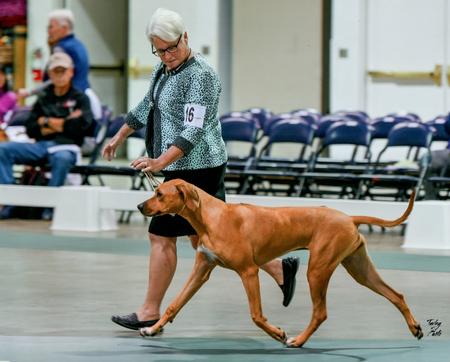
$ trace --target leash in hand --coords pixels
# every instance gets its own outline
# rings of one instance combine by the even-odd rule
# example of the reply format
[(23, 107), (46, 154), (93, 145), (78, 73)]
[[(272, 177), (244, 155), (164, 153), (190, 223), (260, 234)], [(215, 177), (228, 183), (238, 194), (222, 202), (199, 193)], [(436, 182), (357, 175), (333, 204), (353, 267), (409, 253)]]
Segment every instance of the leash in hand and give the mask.
[(153, 191), (162, 183), (150, 172), (148, 172), (142, 171), (146, 177), (150, 186), (151, 190)]

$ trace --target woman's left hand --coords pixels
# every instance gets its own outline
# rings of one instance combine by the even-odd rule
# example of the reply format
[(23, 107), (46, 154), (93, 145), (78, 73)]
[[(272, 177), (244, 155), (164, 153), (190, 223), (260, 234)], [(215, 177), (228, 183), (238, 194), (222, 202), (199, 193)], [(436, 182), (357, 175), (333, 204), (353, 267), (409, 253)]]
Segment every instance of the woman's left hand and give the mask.
[(150, 158), (146, 157), (139, 157), (139, 158), (131, 162), (131, 166), (135, 169), (140, 170), (145, 172), (149, 172), (156, 173), (160, 171), (164, 168), (157, 159)]

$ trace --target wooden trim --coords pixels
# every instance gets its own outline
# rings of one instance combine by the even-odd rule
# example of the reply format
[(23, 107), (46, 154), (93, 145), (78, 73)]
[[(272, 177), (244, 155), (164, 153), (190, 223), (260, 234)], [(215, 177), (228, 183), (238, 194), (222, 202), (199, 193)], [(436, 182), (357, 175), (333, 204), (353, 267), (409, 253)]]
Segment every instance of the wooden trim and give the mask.
[(25, 82), (26, 60), (26, 41), (27, 27), (21, 25), (14, 27), (13, 43), (14, 55), (13, 53), (14, 75), (14, 88), (17, 89), (21, 88), (25, 88)]

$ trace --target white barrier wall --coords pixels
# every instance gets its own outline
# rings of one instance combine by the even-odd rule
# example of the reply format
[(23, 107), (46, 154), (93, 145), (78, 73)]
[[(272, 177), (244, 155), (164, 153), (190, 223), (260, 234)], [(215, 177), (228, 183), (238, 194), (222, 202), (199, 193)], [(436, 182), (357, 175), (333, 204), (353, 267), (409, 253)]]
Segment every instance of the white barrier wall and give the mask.
[(421, 201), (415, 208), (408, 221), (408, 225), (405, 236), (404, 248), (443, 249), (450, 249), (450, 202), (436, 201)]

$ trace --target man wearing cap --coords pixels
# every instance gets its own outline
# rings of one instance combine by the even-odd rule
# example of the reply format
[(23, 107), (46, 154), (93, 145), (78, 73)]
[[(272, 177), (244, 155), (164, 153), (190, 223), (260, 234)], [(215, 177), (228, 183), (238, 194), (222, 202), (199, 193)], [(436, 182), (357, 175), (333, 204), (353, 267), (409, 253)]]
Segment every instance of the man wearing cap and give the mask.
[[(26, 123), (26, 131), (28, 136), (36, 141), (32, 143), (7, 142), (0, 144), (0, 184), (13, 184), (15, 180), (12, 169), (14, 164), (20, 164), (31, 165), (47, 163), (51, 168), (51, 176), (48, 186), (62, 186), (71, 167), (75, 165), (80, 154), (80, 148), (85, 134), (93, 120), (89, 100), (85, 94), (77, 90), (72, 85), (73, 71), (73, 63), (71, 58), (65, 53), (58, 52), (51, 55), (48, 65), (49, 74), (52, 84), (41, 93), (33, 106), (29, 117)], [(13, 208), (9, 206), (4, 206), (0, 213), (0, 218), (10, 218)], [(47, 212), (47, 219), (51, 218), (51, 212)]]
[[(85, 46), (74, 34), (74, 26), (75, 20), (72, 11), (68, 9), (55, 9), (49, 13), (47, 30), (48, 34), (48, 42), (51, 53), (63, 52), (67, 54), (71, 57), (74, 64), (74, 73), (72, 81), (73, 87), (78, 90), (85, 93), (89, 98), (94, 118), (99, 119), (102, 113), (100, 100), (90, 86), (88, 77), (89, 73), (89, 59), (88, 52)], [(46, 73), (44, 78), (45, 82), (36, 88), (31, 90), (23, 89), (18, 90), (21, 97), (26, 97), (37, 94), (47, 87), (50, 82), (48, 81), (49, 75)]]

